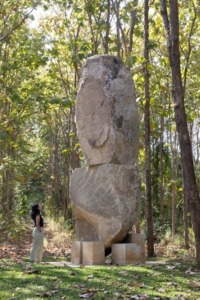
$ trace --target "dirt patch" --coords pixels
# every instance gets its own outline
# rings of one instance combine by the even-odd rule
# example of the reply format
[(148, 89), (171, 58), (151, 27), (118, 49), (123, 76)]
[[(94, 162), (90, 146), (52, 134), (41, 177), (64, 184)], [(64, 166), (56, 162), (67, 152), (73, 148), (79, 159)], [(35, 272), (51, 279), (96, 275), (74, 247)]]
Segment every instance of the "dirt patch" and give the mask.
[[(11, 259), (20, 259), (24, 257), (29, 257), (32, 243), (32, 230), (33, 230), (32, 226), (26, 225), (20, 235), (7, 236), (1, 236), (0, 245), (0, 259), (4, 258)], [(50, 257), (54, 258), (63, 256), (68, 257), (71, 251), (71, 239), (65, 237), (58, 238), (58, 233), (52, 231), (47, 225), (44, 232), (45, 236), (45, 240), (44, 245), (45, 243), (44, 257)]]

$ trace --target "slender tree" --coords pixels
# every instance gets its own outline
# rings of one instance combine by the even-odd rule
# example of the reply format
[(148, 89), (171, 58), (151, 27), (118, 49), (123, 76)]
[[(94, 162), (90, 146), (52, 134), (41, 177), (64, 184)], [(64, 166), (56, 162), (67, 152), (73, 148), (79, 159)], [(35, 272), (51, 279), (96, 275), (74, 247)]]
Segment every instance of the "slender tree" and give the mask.
[(149, 257), (154, 256), (154, 246), (153, 229), (153, 225), (152, 202), (151, 179), (151, 152), (150, 137), (151, 133), (150, 128), (150, 91), (149, 80), (150, 76), (149, 71), (149, 0), (145, 0), (144, 5), (144, 56), (145, 60), (144, 71), (144, 80), (145, 102), (145, 166), (146, 188), (146, 205), (147, 227), (147, 252)]
[(176, 126), (177, 129), (182, 161), (183, 169), (183, 178), (185, 193), (186, 201), (188, 202), (191, 214), (193, 227), (195, 238), (196, 245), (197, 267), (200, 268), (200, 217), (199, 219), (200, 211), (200, 198), (198, 193), (198, 189), (195, 175), (192, 150), (190, 138), (187, 124), (187, 120), (186, 116), (184, 98), (184, 89), (182, 81), (180, 63), (179, 38), (179, 15), (178, 4), (177, 0), (169, 0), (169, 15), (168, 12), (166, 0), (160, 0), (161, 6), (161, 12), (166, 33), (167, 36), (168, 52), (171, 70), (172, 80), (172, 91), (174, 102), (174, 107)]

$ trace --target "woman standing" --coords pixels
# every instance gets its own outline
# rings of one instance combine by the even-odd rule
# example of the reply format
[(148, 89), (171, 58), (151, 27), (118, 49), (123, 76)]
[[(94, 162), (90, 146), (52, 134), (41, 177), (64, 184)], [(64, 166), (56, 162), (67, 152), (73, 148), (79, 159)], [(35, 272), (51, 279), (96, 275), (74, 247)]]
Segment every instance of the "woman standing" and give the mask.
[(43, 228), (44, 222), (40, 212), (40, 205), (38, 204), (34, 204), (32, 207), (32, 209), (31, 216), (34, 222), (33, 237), (33, 242), (32, 247), (30, 253), (30, 260), (33, 262), (37, 262), (37, 263), (41, 262), (43, 253), (44, 243), (44, 237)]

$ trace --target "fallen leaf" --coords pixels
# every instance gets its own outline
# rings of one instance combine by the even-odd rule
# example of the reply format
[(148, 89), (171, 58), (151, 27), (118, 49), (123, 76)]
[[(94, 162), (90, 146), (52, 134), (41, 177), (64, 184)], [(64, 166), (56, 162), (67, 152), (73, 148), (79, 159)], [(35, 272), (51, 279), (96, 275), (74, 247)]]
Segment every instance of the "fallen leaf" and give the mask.
[(80, 294), (79, 297), (82, 298), (87, 299), (91, 299), (94, 295), (94, 293), (83, 293), (85, 294)]
[(179, 284), (175, 282), (171, 282), (167, 284), (170, 286), (178, 286)]
[(78, 288), (82, 289), (86, 287), (84, 286), (86, 285), (82, 284), (77, 285), (79, 284), (74, 284), (73, 286), (74, 288)]
[(165, 267), (168, 268), (166, 269), (172, 270), (176, 268), (176, 266), (171, 266), (169, 265)]
[(142, 286), (142, 283), (138, 282), (134, 282), (133, 285), (134, 287), (139, 288)]
[(149, 298), (150, 297), (146, 294), (140, 294), (138, 295), (140, 300), (145, 300)]
[(165, 291), (165, 290), (161, 288), (157, 290), (159, 291), (157, 292), (164, 293)]
[(86, 289), (85, 289), (84, 293), (94, 293), (100, 290), (93, 288), (88, 288)]
[(134, 295), (130, 297), (130, 299), (141, 300), (145, 300), (149, 298), (150, 297), (146, 294), (137, 294), (139, 295)]
[(192, 271), (192, 267), (189, 267), (189, 269), (185, 271), (185, 274), (190, 274)]
[(187, 275), (200, 274), (200, 271), (194, 267), (189, 267), (189, 269), (185, 271), (186, 276)]
[(57, 290), (53, 290), (52, 289), (51, 294), (55, 294), (59, 291)]
[(26, 272), (28, 273), (26, 274), (40, 274), (42, 272), (38, 270), (30, 270)]
[(105, 294), (107, 294), (110, 293), (106, 290), (102, 292)]
[(191, 282), (187, 285), (191, 288), (200, 288), (200, 283), (192, 281), (193, 282)]
[(44, 297), (52, 297), (53, 294), (50, 292), (46, 292), (41, 295)]
[(30, 265), (26, 265), (24, 269), (27, 270), (32, 270), (33, 268), (33, 266), (29, 264)]
[(51, 291), (50, 291), (42, 293), (42, 296), (45, 297), (52, 297), (55, 293), (56, 295), (57, 291), (53, 290)]
[(183, 295), (179, 295), (178, 298), (178, 300), (185, 300), (184, 296)]
[(46, 289), (45, 288), (45, 286), (37, 286), (37, 289), (42, 290)]
[(129, 274), (128, 273), (127, 271), (120, 271), (118, 274), (125, 276)]

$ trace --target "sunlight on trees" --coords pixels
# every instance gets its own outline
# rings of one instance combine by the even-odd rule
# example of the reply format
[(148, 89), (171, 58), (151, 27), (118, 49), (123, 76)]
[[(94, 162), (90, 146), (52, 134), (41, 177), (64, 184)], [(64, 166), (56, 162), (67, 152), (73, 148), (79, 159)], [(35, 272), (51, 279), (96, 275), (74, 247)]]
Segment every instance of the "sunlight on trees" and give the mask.
[[(0, 115), (0, 225), (4, 220), (5, 213), (12, 220), (16, 215), (25, 216), (29, 213), (30, 205), (35, 201), (44, 203), (47, 213), (55, 218), (61, 216), (70, 221), (72, 217), (69, 195), (69, 184), (71, 171), (85, 162), (77, 139), (74, 112), (76, 95), (81, 69), (87, 57), (97, 54), (112, 54), (120, 57), (131, 70), (136, 87), (137, 101), (140, 111), (141, 129), (139, 161), (141, 174), (141, 199), (140, 218), (142, 229), (146, 234), (145, 189), (145, 127), (144, 118), (146, 101), (144, 91), (144, 77), (143, 72), (146, 61), (144, 54), (144, 10), (143, 1), (97, 0), (91, 1), (87, 0), (65, 1), (60, 0), (30, 1), (0, 1), (0, 12), (1, 16), (0, 27)], [(150, 145), (151, 154), (152, 201), (154, 228), (154, 240), (159, 241), (169, 229), (173, 237), (178, 233), (182, 235), (185, 220), (188, 220), (187, 226), (191, 227), (190, 215), (186, 209), (182, 173), (183, 168), (176, 129), (172, 93), (172, 84), (164, 29), (160, 12), (160, 1), (149, 1), (149, 60), (146, 66), (149, 73)], [(185, 106), (189, 133), (192, 143), (194, 166), (199, 189), (200, 182), (200, 153), (199, 149), (200, 137), (199, 125), (200, 121), (199, 103), (200, 99), (199, 78), (200, 71), (199, 20), (199, 12), (198, 1), (182, 1), (179, 8), (180, 51), (181, 71), (184, 87)]]

